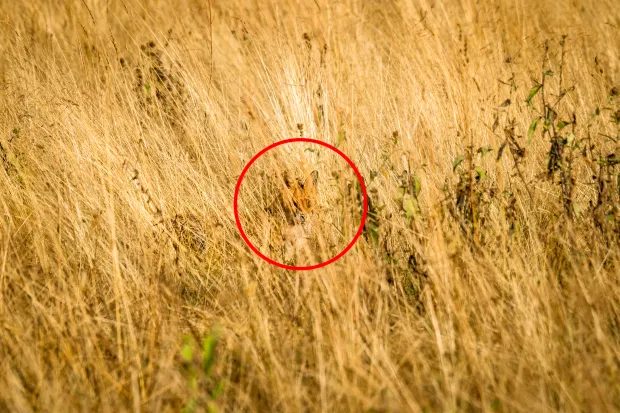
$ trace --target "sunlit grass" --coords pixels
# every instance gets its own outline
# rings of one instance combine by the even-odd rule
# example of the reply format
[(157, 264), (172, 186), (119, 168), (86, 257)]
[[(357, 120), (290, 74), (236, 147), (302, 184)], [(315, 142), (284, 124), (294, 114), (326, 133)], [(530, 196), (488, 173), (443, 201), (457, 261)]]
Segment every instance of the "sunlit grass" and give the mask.
[[(0, 356), (0, 410), (13, 411), (611, 411), (620, 409), (620, 279), (619, 8), (611, 1), (563, 3), (535, 1), (497, 4), (492, 2), (262, 1), (251, 5), (244, 1), (116, 1), (0, 2)], [(364, 234), (347, 256), (325, 268), (301, 273), (278, 269), (253, 254), (236, 231), (232, 202), (235, 184), (244, 165), (262, 148), (278, 140), (300, 136), (324, 140), (346, 153), (362, 172), (371, 199)], [(339, 232), (354, 232), (360, 204), (359, 189), (338, 162), (304, 166), (319, 171), (319, 200), (331, 232), (315, 241), (325, 255), (339, 248)], [(241, 194), (257, 215), (247, 218), (258, 244), (270, 247), (261, 230), (273, 178), (265, 168)]]

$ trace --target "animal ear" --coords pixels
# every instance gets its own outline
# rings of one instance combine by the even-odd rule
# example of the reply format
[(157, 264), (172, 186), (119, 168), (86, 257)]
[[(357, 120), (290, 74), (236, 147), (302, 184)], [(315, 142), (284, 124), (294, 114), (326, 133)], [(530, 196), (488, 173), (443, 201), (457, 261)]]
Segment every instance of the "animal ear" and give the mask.
[(293, 183), (288, 172), (289, 171), (285, 171), (283, 175), (283, 177), (285, 184), (288, 188), (291, 188), (293, 184)]
[(318, 171), (314, 169), (305, 180), (303, 186), (305, 190), (312, 188), (313, 190), (316, 186), (318, 181)]

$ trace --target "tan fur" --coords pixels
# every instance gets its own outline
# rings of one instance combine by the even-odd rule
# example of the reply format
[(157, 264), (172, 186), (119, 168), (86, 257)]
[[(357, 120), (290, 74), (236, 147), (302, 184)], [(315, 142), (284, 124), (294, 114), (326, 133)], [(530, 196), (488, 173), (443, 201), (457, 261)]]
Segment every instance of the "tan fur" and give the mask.
[[(284, 212), (286, 220), (286, 224), (281, 227), (279, 233), (284, 257), (284, 261), (288, 263), (296, 261), (301, 255), (310, 253), (310, 245), (309, 241), (311, 237), (314, 217), (317, 209), (317, 194), (318, 172), (314, 171), (303, 179), (293, 178), (288, 174), (284, 175), (284, 185), (281, 186), (279, 195), (274, 203), (279, 204)], [(275, 210), (273, 207), (269, 209), (273, 212)]]

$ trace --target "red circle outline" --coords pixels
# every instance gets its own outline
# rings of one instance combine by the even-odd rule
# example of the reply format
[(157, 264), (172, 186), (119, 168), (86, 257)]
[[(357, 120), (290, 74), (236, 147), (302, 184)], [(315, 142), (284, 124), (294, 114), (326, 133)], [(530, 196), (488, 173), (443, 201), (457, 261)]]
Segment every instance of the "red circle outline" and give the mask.
[[(335, 147), (323, 141), (309, 138), (292, 138), (276, 142), (266, 147), (256, 154), (251, 159), (244, 167), (237, 181), (235, 188), (233, 204), (236, 226), (242, 238), (251, 250), (261, 258), (271, 264), (284, 269), (301, 271), (322, 268), (338, 260), (351, 250), (362, 234), (368, 212), (368, 197), (366, 188), (363, 177), (351, 159), (341, 151)], [(238, 200), (241, 184), (248, 170), (256, 160), (270, 150), (282, 145), (294, 142), (302, 142), (318, 144), (327, 148), (335, 152), (346, 161), (353, 170), (360, 184), (363, 197), (363, 208), (361, 220), (359, 227), (354, 237), (349, 243), (340, 253), (328, 260), (317, 264), (306, 266), (299, 266), (287, 265), (276, 261), (265, 255), (256, 248), (243, 230), (239, 216), (238, 209)]]

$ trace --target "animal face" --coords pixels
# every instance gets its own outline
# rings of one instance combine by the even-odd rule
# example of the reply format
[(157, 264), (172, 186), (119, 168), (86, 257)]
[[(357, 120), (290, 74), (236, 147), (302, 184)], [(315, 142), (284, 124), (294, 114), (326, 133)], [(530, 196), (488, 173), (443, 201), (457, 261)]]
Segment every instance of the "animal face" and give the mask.
[(282, 206), (284, 210), (287, 221), (289, 225), (306, 225), (311, 214), (316, 210), (317, 202), (317, 193), (318, 171), (313, 171), (304, 179), (292, 178), (285, 174), (285, 184), (281, 190), (281, 194)]
[[(280, 227), (279, 235), (283, 254), (286, 262), (293, 262), (302, 255), (310, 251), (309, 242), (308, 242), (312, 235), (312, 217), (317, 209), (317, 194), (318, 172), (314, 171), (303, 179), (297, 178), (292, 178), (286, 173), (284, 177), (284, 185), (281, 185), (279, 194), (274, 203), (282, 209), (286, 218), (286, 224)], [(277, 209), (273, 206), (267, 209), (272, 213)]]

